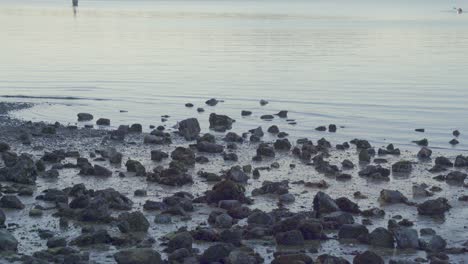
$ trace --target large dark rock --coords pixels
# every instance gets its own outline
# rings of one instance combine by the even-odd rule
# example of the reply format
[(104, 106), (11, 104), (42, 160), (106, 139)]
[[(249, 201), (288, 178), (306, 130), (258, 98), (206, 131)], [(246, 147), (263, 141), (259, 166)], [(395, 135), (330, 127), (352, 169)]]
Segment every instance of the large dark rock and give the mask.
[(14, 165), (8, 167), (0, 168), (0, 180), (5, 181), (9, 181), (17, 183), (26, 184), (34, 184), (36, 180), (37, 175), (35, 162), (33, 160), (31, 155), (27, 154), (21, 154), (17, 159)]
[(94, 118), (92, 114), (86, 113), (79, 113), (77, 114), (78, 120), (79, 121), (89, 121), (93, 119)]
[(9, 232), (7, 230), (1, 229), (0, 230), (0, 252), (7, 251), (17, 251), (18, 243), (18, 242), (14, 236)]
[(440, 198), (435, 199), (431, 200), (428, 200), (418, 205), (417, 209), (419, 214), (424, 215), (442, 215), (452, 207), (448, 204), (447, 198)]
[(345, 224), (340, 227), (338, 234), (338, 238), (343, 239), (358, 239), (366, 237), (369, 233), (369, 232), (366, 226), (359, 224)]
[(287, 264), (298, 263), (313, 264), (314, 262), (312, 258), (306, 254), (304, 253), (293, 253), (289, 254), (284, 254), (276, 255), (274, 259), (271, 264)]
[(214, 113), (211, 113), (209, 119), (210, 129), (212, 129), (218, 132), (223, 132), (232, 128), (232, 124), (236, 121), (235, 120), (225, 115), (218, 115)]
[(371, 251), (366, 251), (364, 252), (359, 254), (355, 256), (353, 260), (353, 264), (385, 264), (385, 263), (382, 257)]
[(381, 227), (379, 227), (372, 231), (369, 236), (369, 243), (373, 246), (389, 248), (394, 248), (394, 238), (392, 233), (386, 229)]
[(124, 233), (137, 232), (147, 232), (147, 231), (149, 227), (149, 222), (146, 218), (141, 212), (137, 211), (133, 212), (125, 212), (119, 215), (118, 218), (118, 225), (117, 225), (120, 231)]
[(257, 151), (257, 155), (262, 156), (271, 157), (275, 157), (275, 153), (274, 148), (269, 145), (266, 143), (262, 143), (258, 146)]
[(4, 227), (6, 219), (6, 216), (4, 212), (2, 212), (4, 211), (0, 209), (0, 228)]
[(190, 166), (195, 164), (195, 154), (191, 149), (182, 147), (177, 147), (171, 154), (171, 158), (176, 161), (179, 161), (185, 165)]
[(125, 165), (127, 169), (128, 172), (135, 172), (136, 176), (145, 176), (146, 174), (146, 170), (144, 166), (138, 161), (129, 159), (126, 163)]
[(396, 190), (391, 190), (383, 189), (380, 193), (380, 195), (379, 200), (383, 203), (391, 204), (402, 203), (408, 203), (408, 200), (400, 191)]
[(0, 207), (3, 208), (20, 209), (24, 209), (25, 207), (25, 205), (19, 200), (17, 196), (13, 195), (4, 195), (6, 196), (2, 196), (0, 200)]
[(146, 248), (136, 248), (130, 249), (122, 250), (114, 254), (114, 258), (118, 264), (162, 264), (163, 262), (160, 254), (156, 251), (152, 249)]
[(167, 252), (171, 253), (175, 251), (176, 250), (184, 248), (190, 251), (192, 250), (193, 237), (192, 236), (189, 232), (181, 232), (176, 234), (170, 238), (167, 244)]
[(160, 150), (152, 150), (151, 153), (151, 160), (158, 161), (162, 161), (162, 160), (167, 158), (169, 157), (168, 154)]
[(199, 152), (214, 153), (222, 153), (224, 150), (224, 146), (214, 143), (203, 141), (198, 143), (197, 143), (196, 147)]
[(402, 160), (397, 162), (392, 165), (392, 169), (393, 173), (407, 174), (412, 172), (412, 163), (409, 161)]
[(223, 263), (223, 259), (227, 258), (232, 250), (234, 249), (234, 246), (230, 244), (226, 243), (219, 243), (209, 247), (209, 248), (204, 251), (200, 258), (200, 263), (202, 264), (219, 263)]
[(300, 246), (304, 245), (304, 238), (301, 232), (297, 230), (290, 230), (292, 231), (281, 232), (276, 234), (275, 237), (276, 242), (278, 245), (291, 246)]
[(237, 200), (243, 203), (249, 202), (245, 195), (245, 188), (241, 185), (234, 182), (230, 180), (224, 180), (214, 185), (211, 191), (207, 192), (207, 198), (208, 202), (214, 203), (218, 203), (219, 201), (226, 200)]
[(179, 133), (187, 140), (193, 140), (197, 138), (201, 131), (199, 123), (197, 119), (195, 118), (190, 118), (179, 122), (178, 127)]
[(346, 259), (327, 254), (323, 254), (318, 257), (318, 261), (319, 263), (328, 264), (350, 264)]
[(406, 228), (402, 227), (404, 228), (397, 228), (397, 229), (393, 231), (395, 237), (396, 243), (398, 248), (405, 249), (418, 249), (419, 247), (419, 241), (418, 232), (414, 229), (410, 228)]
[(319, 191), (315, 196), (313, 202), (313, 210), (319, 213), (329, 213), (334, 212), (339, 210), (339, 208), (335, 201), (328, 195), (326, 193)]

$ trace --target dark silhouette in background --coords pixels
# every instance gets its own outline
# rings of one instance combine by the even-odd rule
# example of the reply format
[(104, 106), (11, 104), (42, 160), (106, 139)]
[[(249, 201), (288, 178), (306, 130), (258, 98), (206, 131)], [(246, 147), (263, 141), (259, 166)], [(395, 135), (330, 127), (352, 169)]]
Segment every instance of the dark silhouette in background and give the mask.
[(78, 0), (72, 0), (73, 10), (75, 17), (77, 13), (78, 4)]

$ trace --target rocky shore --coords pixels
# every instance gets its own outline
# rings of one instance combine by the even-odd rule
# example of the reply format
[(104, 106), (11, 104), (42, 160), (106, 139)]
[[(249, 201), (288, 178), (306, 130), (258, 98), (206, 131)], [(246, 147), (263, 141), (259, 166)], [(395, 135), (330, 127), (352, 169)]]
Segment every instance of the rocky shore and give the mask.
[[(204, 107), (209, 107), (209, 131), (202, 131), (198, 118), (179, 120), (177, 127), (155, 126), (148, 134), (140, 124), (121, 125), (116, 129), (107, 129), (113, 120), (93, 117), (97, 113), (77, 113), (77, 122), (94, 122), (97, 128), (16, 120), (8, 117), (7, 112), (31, 106), (27, 104), (0, 103), (0, 262), (15, 263), (115, 263), (123, 264), (157, 263), (212, 263), (245, 264), (273, 263), (277, 264), (344, 263), (364, 264), (383, 263), (401, 264), (414, 263), (463, 263), (468, 260), (468, 204), (467, 185), (468, 155), (443, 155), (432, 149), (427, 139), (414, 140), (421, 149), (416, 152), (403, 150), (394, 145), (376, 146), (364, 139), (351, 139), (347, 142), (328, 142), (327, 133), (340, 133), (340, 127), (334, 124), (316, 126), (324, 137), (292, 140), (277, 126), (261, 121), (280, 118), (290, 123), (287, 111), (262, 115), (258, 126), (240, 134), (230, 131), (252, 111), (244, 110), (237, 116), (216, 115), (218, 100), (210, 98)], [(456, 143), (460, 132), (454, 130), (452, 143)], [(262, 99), (261, 105), (269, 104)]]

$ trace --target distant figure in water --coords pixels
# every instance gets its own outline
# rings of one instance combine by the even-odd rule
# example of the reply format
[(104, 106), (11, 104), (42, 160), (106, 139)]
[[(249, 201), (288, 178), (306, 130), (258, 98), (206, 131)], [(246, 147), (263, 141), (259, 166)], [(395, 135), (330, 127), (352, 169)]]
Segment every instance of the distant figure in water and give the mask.
[(462, 14), (463, 12), (462, 8), (458, 8), (457, 11), (458, 14)]
[(72, 0), (73, 10), (75, 17), (77, 13), (78, 4), (78, 0)]

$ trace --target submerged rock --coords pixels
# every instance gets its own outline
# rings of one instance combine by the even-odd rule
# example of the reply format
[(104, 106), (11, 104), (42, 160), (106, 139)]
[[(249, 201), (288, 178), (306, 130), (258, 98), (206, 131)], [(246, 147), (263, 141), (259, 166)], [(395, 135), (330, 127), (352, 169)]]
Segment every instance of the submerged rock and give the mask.
[(0, 252), (9, 251), (17, 251), (18, 246), (18, 242), (14, 236), (9, 232), (7, 230), (1, 229), (0, 230)]
[(428, 200), (417, 206), (418, 213), (422, 215), (442, 215), (452, 207), (448, 204), (448, 203), (447, 199), (441, 197), (441, 198), (434, 199), (432, 200)]

